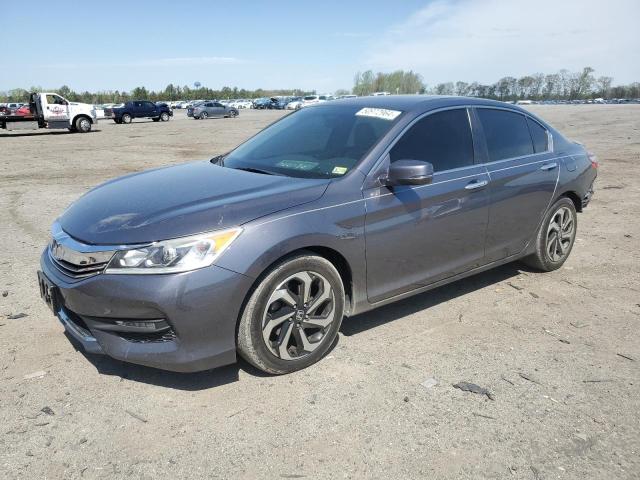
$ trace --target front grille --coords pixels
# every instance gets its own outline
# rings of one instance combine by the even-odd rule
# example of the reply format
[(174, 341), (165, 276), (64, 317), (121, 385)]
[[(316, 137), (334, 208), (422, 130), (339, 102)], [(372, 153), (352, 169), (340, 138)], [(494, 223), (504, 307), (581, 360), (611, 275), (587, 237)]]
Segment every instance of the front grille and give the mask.
[(122, 338), (128, 341), (136, 343), (157, 343), (173, 341), (178, 337), (172, 327), (168, 329), (160, 332), (149, 333), (145, 332), (144, 333), (138, 332), (115, 332)]
[(59, 271), (68, 276), (74, 278), (84, 278), (99, 274), (104, 270), (109, 261), (89, 264), (77, 264), (62, 259), (58, 259), (53, 256), (49, 248), (49, 257), (54, 265)]

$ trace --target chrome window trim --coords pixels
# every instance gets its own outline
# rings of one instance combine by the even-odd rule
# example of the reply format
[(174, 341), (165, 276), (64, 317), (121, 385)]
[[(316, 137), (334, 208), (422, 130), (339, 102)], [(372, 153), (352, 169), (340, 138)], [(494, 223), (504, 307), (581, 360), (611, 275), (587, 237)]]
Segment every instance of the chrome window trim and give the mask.
[[(305, 214), (353, 204), (387, 196), (395, 194), (392, 192), (369, 196), (363, 198), (326, 206), (316, 208), (286, 215), (276, 218), (267, 220), (254, 225), (257, 227), (277, 221)], [(439, 181), (424, 185), (409, 186), (414, 190), (459, 180), (463, 180), (469, 178), (475, 178), (479, 175), (488, 175), (491, 179), (491, 173), (525, 166), (550, 160), (544, 159), (524, 164), (515, 165), (491, 171), (484, 170), (483, 172), (477, 174), (453, 178)], [(560, 160), (573, 155), (563, 155), (565, 156), (556, 157), (552, 160)], [(481, 167), (485, 164), (474, 164), (473, 167)], [(462, 167), (459, 169), (465, 169), (471, 167)], [(556, 189), (558, 180), (556, 178)], [(372, 190), (375, 188), (371, 188), (367, 190)], [(374, 187), (379, 189), (380, 187)]]

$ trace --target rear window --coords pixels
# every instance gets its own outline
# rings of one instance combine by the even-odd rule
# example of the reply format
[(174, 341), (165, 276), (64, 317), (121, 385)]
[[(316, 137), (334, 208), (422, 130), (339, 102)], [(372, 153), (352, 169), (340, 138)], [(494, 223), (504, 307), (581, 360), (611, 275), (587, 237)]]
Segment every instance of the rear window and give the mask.
[(544, 152), (548, 150), (548, 137), (547, 132), (540, 124), (533, 120), (527, 117), (527, 124), (528, 124), (533, 143), (534, 151), (535, 153), (539, 153)]
[(495, 161), (522, 156), (529, 155), (534, 153), (531, 137), (525, 116), (518, 113), (495, 109), (479, 108), (477, 112), (483, 128), (487, 146), (489, 161)]

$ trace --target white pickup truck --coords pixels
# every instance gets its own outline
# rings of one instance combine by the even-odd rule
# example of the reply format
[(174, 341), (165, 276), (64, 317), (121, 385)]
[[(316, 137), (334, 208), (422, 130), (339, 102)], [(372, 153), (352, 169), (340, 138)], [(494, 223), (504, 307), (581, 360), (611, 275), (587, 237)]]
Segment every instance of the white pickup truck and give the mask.
[(29, 111), (21, 114), (0, 115), (0, 128), (11, 130), (35, 130), (40, 128), (55, 129), (67, 129), (74, 132), (86, 133), (91, 131), (92, 126), (97, 124), (96, 110), (93, 105), (82, 103), (71, 102), (56, 93), (31, 93), (29, 100)]

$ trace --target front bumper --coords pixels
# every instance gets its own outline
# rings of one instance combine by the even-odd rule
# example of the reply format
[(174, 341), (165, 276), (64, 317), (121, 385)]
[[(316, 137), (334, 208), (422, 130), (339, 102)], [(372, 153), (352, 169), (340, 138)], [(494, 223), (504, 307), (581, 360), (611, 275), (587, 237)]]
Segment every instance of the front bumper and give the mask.
[[(103, 273), (77, 281), (60, 272), (45, 251), (41, 257), (42, 272), (56, 289), (55, 314), (68, 332), (89, 353), (105, 354), (118, 360), (172, 371), (189, 372), (205, 370), (233, 363), (236, 359), (235, 327), (244, 298), (253, 283), (249, 277), (215, 266), (179, 274), (153, 275), (111, 275)], [(149, 324), (154, 322), (163, 325), (163, 330), (153, 333), (137, 331), (130, 325)]]

